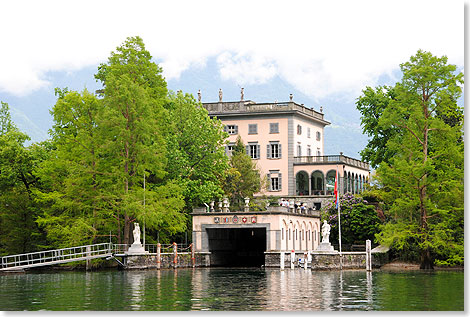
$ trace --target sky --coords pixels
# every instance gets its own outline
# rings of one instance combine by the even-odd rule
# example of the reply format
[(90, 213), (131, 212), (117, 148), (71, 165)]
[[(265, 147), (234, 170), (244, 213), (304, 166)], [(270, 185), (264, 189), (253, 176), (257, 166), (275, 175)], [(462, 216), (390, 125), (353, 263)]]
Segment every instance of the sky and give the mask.
[[(203, 101), (217, 101), (218, 88), (224, 88), (226, 98), (239, 98), (239, 87), (245, 87), (245, 98), (260, 102), (267, 102), (282, 99), (287, 100), (289, 92), (294, 92), (294, 100), (316, 109), (324, 105), (326, 117), (333, 122), (329, 129), (342, 129), (342, 133), (332, 133), (331, 143), (343, 142), (342, 146), (348, 146), (348, 130), (358, 134), (354, 148), (363, 147), (367, 138), (361, 135), (360, 116), (355, 109), (355, 101), (365, 87), (394, 83), (400, 80), (399, 64), (405, 62), (421, 48), (438, 56), (446, 55), (462, 72), (464, 63), (464, 1), (402, 0), (390, 1), (243, 1), (87, 1), (0, 1), (0, 29), (2, 45), (0, 52), (0, 100), (9, 103), (15, 120), (31, 134), (34, 142), (46, 137), (53, 123), (49, 113), (54, 103), (54, 88), (67, 86), (79, 90), (96, 86), (93, 76), (99, 64), (105, 62), (112, 51), (129, 36), (140, 35), (154, 59), (162, 68), (170, 89), (186, 91), (195, 94), (198, 88), (202, 90)], [(259, 100), (260, 96), (274, 100)], [(283, 92), (282, 96), (276, 96), (276, 92)]]

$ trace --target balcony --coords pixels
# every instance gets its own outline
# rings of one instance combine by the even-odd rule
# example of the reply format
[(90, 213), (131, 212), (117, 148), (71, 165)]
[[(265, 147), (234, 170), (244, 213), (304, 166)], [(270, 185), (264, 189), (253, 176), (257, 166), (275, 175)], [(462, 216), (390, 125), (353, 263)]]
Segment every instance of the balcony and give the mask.
[(294, 165), (316, 165), (337, 164), (344, 164), (355, 167), (363, 169), (369, 171), (369, 164), (365, 162), (340, 154), (340, 155), (313, 156), (302, 156), (294, 157)]
[(324, 120), (324, 114), (322, 113), (298, 104), (294, 102), (266, 103), (256, 103), (252, 101), (241, 101), (239, 102), (225, 102), (203, 103), (203, 105), (208, 111), (210, 115), (214, 115), (240, 113), (254, 113), (277, 112), (295, 111), (295, 112), (323, 121), (327, 124), (330, 124)]

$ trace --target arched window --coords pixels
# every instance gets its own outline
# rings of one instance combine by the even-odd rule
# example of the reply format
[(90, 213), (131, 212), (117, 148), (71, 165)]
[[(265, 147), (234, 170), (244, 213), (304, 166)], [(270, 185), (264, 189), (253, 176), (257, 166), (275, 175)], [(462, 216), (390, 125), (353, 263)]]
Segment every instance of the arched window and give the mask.
[(308, 174), (304, 171), (299, 171), (296, 175), (296, 195), (309, 195), (309, 187), (308, 189), (309, 182), (309, 178)]
[(347, 192), (350, 193), (352, 192), (352, 183), (351, 174), (352, 173), (348, 172), (348, 181)]
[(324, 186), (324, 176), (322, 172), (320, 171), (314, 171), (311, 175), (311, 193), (314, 195), (321, 195), (323, 194)]
[(359, 193), (358, 175), (356, 174), (354, 178), (354, 192), (355, 194)]
[(326, 178), (326, 194), (329, 195), (333, 195), (334, 193), (334, 187), (335, 183), (336, 171), (335, 170), (331, 170), (327, 173)]

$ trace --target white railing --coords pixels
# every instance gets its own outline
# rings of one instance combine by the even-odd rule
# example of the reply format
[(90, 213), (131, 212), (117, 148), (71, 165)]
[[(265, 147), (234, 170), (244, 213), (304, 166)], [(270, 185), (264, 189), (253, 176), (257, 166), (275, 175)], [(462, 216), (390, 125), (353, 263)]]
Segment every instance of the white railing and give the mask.
[(343, 163), (360, 168), (364, 169), (369, 170), (369, 164), (365, 162), (352, 158), (348, 157), (344, 155), (327, 155), (325, 156), (300, 156), (294, 157), (294, 164), (324, 164), (339, 163)]
[(19, 269), (31, 267), (50, 265), (69, 262), (109, 256), (112, 254), (112, 244), (108, 243), (103, 243), (99, 244), (95, 244), (59, 249), (42, 251), (22, 254), (12, 255), (1, 257), (0, 265), (0, 270), (4, 270)]
[[(112, 247), (112, 253), (115, 254), (124, 254), (131, 246), (131, 244), (113, 244)], [(160, 252), (163, 253), (172, 253), (174, 252), (173, 245), (174, 244), (160, 244)], [(156, 244), (145, 244), (144, 249), (150, 253), (157, 253), (158, 245)], [(177, 244), (177, 251), (178, 253), (182, 253), (189, 252), (188, 250), (190, 249), (190, 245), (182, 244)]]

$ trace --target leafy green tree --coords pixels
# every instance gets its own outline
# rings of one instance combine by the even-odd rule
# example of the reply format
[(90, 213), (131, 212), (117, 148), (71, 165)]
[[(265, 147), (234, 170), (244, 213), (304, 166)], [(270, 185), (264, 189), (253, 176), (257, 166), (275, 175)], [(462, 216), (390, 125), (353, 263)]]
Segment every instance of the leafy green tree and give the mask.
[(34, 174), (35, 169), (40, 161), (44, 159), (44, 147), (39, 144), (34, 144), (28, 147), (24, 147), (24, 142), (30, 139), (27, 135), (18, 130), (11, 119), (8, 104), (2, 102), (0, 110), (0, 221), (1, 232), (0, 237), (0, 253), (12, 254), (28, 252), (36, 249), (43, 244), (43, 234), (35, 222), (38, 211), (35, 204), (34, 191), (37, 185), (37, 178)]
[(142, 201), (142, 180), (145, 172), (157, 183), (163, 184), (166, 175), (167, 157), (165, 138), (166, 128), (163, 122), (168, 113), (163, 107), (167, 93), (166, 83), (161, 74), (162, 70), (158, 65), (151, 61), (151, 56), (140, 37), (127, 38), (127, 40), (111, 54), (106, 64), (100, 65), (98, 72), (95, 76), (104, 86), (102, 103), (103, 107), (98, 122), (102, 136), (102, 146), (106, 149), (105, 158), (101, 167), (110, 175), (106, 179), (106, 186), (115, 196), (115, 210), (119, 219), (123, 215), (123, 243), (128, 244), (133, 221), (146, 222), (147, 225), (155, 224), (151, 218), (164, 212), (167, 220), (183, 218), (179, 212), (181, 208), (180, 204), (174, 204), (173, 208), (167, 210), (157, 207), (163, 205), (158, 201), (167, 199), (178, 200), (181, 196), (181, 190), (172, 185), (173, 192), (166, 192), (167, 196), (158, 197), (147, 204), (144, 211)]
[[(364, 200), (359, 196), (350, 194), (347, 194), (340, 196), (341, 228), (341, 234), (342, 244), (360, 244), (364, 245), (366, 240), (376, 241), (375, 236), (380, 232), (380, 226), (382, 222), (378, 216), (375, 207), (367, 204), (368, 202)], [(322, 221), (325, 220), (331, 225), (330, 238), (331, 243), (339, 244), (338, 225), (338, 212), (334, 201), (329, 200), (324, 204), (321, 211)]]
[(447, 64), (447, 57), (436, 57), (429, 53), (420, 50), (405, 63), (400, 65), (403, 75), (402, 81), (394, 87), (395, 97), (384, 110), (379, 120), (382, 129), (395, 129), (399, 132), (388, 139), (386, 146), (394, 155), (387, 164), (381, 163), (377, 171), (377, 179), (388, 209), (387, 215), (389, 219), (378, 236), (379, 242), (390, 245), (399, 250), (405, 250), (415, 243), (420, 253), (421, 268), (426, 269), (433, 267), (434, 260), (456, 263), (463, 262), (463, 154), (462, 127), (461, 109), (457, 104), (463, 82), (463, 73), (456, 73), (456, 66)]
[(232, 206), (242, 208), (245, 197), (253, 198), (253, 195), (261, 190), (263, 186), (263, 181), (261, 177), (261, 173), (255, 162), (246, 154), (245, 146), (239, 135), (230, 158), (230, 168), (227, 172), (224, 184), (224, 188), (225, 194), (230, 198)]
[(379, 86), (374, 89), (369, 87), (362, 91), (363, 95), (359, 97), (356, 103), (357, 107), (361, 114), (361, 124), (363, 128), (363, 132), (370, 138), (367, 145), (360, 153), (363, 160), (369, 162), (372, 168), (377, 168), (382, 161), (388, 163), (391, 157), (393, 157), (394, 153), (387, 145), (387, 141), (396, 134), (398, 133), (398, 129), (388, 126), (383, 126), (378, 124), (381, 117), (384, 111), (388, 106), (396, 97), (395, 88), (390, 86)]
[(51, 132), (54, 146), (53, 153), (48, 160), (44, 161), (37, 173), (43, 185), (43, 190), (37, 192), (37, 198), (43, 206), (43, 214), (38, 218), (38, 222), (48, 233), (48, 237), (53, 244), (59, 246), (66, 246), (97, 242), (96, 240), (100, 229), (107, 225), (106, 230), (100, 230), (108, 233), (112, 229), (109, 225), (109, 218), (113, 217), (109, 210), (109, 202), (112, 197), (107, 194), (102, 185), (103, 175), (100, 170), (101, 138), (97, 123), (100, 106), (100, 101), (85, 89), (82, 93), (72, 91), (56, 89), (57, 101), (51, 112), (54, 122)]
[(169, 133), (167, 133), (167, 154), (168, 160), (167, 177), (176, 181), (182, 187), (186, 203), (186, 211), (191, 211), (193, 206), (198, 206), (205, 202), (209, 202), (215, 197), (223, 197), (222, 183), (224, 174), (228, 167), (228, 159), (224, 151), (227, 134), (223, 130), (223, 126), (219, 119), (209, 117), (207, 110), (190, 95), (180, 92), (176, 94), (170, 93), (168, 102), (165, 107), (168, 111), (168, 118)]

